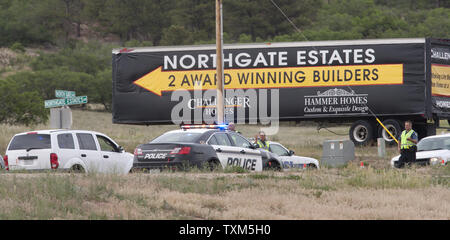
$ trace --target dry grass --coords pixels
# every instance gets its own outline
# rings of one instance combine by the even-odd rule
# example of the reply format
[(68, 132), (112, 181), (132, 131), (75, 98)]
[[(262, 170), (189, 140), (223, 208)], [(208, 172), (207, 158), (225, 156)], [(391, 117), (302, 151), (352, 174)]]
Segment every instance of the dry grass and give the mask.
[[(224, 172), (210, 173), (196, 171), (188, 172), (117, 175), (96, 175), (45, 173), (41, 174), (0, 172), (0, 219), (446, 219), (450, 218), (450, 167), (434, 168), (428, 167), (397, 170), (389, 168), (389, 159), (396, 154), (395, 149), (389, 149), (387, 158), (377, 158), (377, 147), (356, 148), (356, 160), (343, 168), (323, 168), (317, 171), (246, 173), (241, 174)], [(144, 126), (112, 125), (110, 113), (74, 111), (74, 129), (87, 129), (102, 132), (110, 136), (130, 152), (139, 144), (150, 140), (168, 130), (178, 128), (174, 126)], [(344, 136), (337, 136), (325, 130), (318, 131), (314, 125), (300, 126), (284, 124), (277, 135), (270, 138), (276, 141), (280, 141), (300, 155), (320, 158), (322, 151), (321, 145), (324, 140), (335, 139), (348, 139)], [(49, 128), (45, 125), (29, 127), (0, 125), (0, 152), (4, 153), (6, 145), (14, 134), (19, 132)], [(237, 126), (246, 137), (251, 137), (259, 130), (259, 126)], [(330, 129), (340, 134), (347, 134), (348, 127), (334, 127)], [(364, 161), (368, 167), (358, 168), (358, 161)]]

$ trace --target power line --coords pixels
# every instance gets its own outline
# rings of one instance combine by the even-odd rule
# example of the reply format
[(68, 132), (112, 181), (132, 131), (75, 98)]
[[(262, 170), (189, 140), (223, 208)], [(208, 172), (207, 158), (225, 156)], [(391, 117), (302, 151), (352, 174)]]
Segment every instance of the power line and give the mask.
[[(310, 41), (308, 39), (300, 30), (295, 24), (274, 1), (275, 0), (270, 0), (272, 3), (282, 14), (294, 28), (295, 30), (303, 36), (306, 41)], [(375, 114), (366, 103), (365, 105), (369, 111), (376, 119), (380, 124), (391, 136), (394, 140), (398, 143), (397, 139), (393, 136), (381, 122)], [(350, 86), (351, 85), (346, 85), (346, 86), (351, 92), (355, 92), (354, 91)], [(318, 50), (314, 47), (316, 46), (312, 46), (314, 50)], [(330, 63), (327, 64), (330, 65)]]
[(293, 23), (290, 19), (276, 3), (272, 0), (270, 0), (274, 6), (278, 9), (287, 20), (294, 28), (296, 31), (304, 37), (306, 41), (309, 41), (306, 37), (295, 24), (296, 23)]

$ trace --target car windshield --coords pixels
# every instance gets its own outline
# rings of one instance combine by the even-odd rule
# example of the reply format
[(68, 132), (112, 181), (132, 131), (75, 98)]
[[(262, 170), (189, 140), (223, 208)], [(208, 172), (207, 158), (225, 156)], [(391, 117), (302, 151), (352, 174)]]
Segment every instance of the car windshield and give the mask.
[(48, 134), (27, 134), (23, 135), (18, 135), (14, 137), (8, 149), (9, 150), (21, 150), (28, 149), (26, 150), (39, 149), (49, 149), (51, 148), (51, 144), (50, 135)]
[(450, 151), (450, 137), (437, 137), (439, 138), (434, 138), (424, 139), (420, 141), (419, 142), (417, 146), (417, 151), (427, 151), (445, 149), (449, 149)]
[(172, 142), (180, 142), (193, 143), (197, 142), (199, 138), (202, 134), (201, 133), (183, 132), (174, 132), (170, 133), (166, 133), (158, 137), (151, 141), (151, 143), (155, 143)]

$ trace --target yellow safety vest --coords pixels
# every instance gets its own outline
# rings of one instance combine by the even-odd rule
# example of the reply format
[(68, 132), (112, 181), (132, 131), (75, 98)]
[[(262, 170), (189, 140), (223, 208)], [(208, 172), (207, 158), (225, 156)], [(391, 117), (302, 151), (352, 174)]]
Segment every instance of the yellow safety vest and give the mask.
[(262, 141), (258, 140), (257, 145), (258, 143), (259, 147), (264, 149), (268, 151), (269, 151), (269, 143), (266, 141), (265, 140), (266, 145), (264, 145), (264, 143)]
[(415, 131), (411, 129), (409, 132), (406, 132), (406, 130), (403, 131), (401, 135), (401, 149), (408, 149), (416, 145), (416, 144), (412, 142), (407, 140), (407, 139), (411, 137), (414, 132)]

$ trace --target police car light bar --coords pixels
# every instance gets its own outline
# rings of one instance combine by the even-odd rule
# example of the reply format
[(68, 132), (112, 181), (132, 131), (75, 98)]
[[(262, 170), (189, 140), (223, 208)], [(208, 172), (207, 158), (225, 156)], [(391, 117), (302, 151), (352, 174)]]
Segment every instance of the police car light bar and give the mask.
[(228, 129), (228, 125), (227, 124), (213, 125), (208, 125), (202, 124), (204, 125), (183, 125), (180, 127), (184, 130), (189, 129), (217, 129), (224, 130)]

